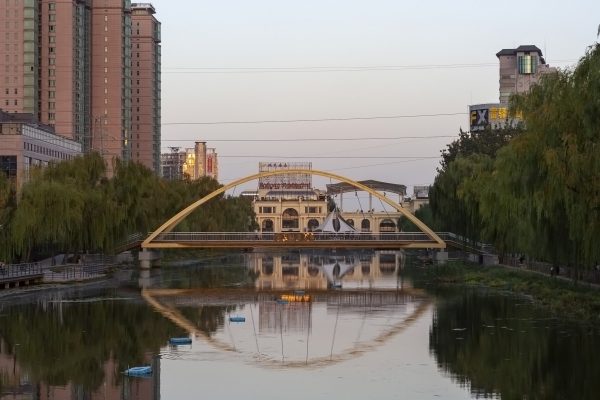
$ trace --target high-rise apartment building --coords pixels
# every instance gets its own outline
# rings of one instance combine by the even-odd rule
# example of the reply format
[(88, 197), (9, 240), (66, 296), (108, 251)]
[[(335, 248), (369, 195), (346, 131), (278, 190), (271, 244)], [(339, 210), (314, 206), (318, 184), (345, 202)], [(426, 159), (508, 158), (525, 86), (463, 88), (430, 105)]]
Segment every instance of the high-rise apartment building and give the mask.
[(160, 151), (161, 127), (160, 115), (161, 105), (161, 51), (160, 22), (154, 17), (155, 11), (154, 7), (148, 3), (135, 3), (131, 5), (132, 25), (132, 128), (131, 149), (132, 159), (156, 171), (160, 171), (161, 155)]
[(556, 71), (556, 69), (550, 67), (546, 64), (541, 50), (536, 45), (522, 45), (514, 49), (503, 49), (495, 55), (499, 58), (499, 79), (500, 105), (507, 105), (512, 94), (528, 92), (532, 85), (536, 84), (542, 75), (547, 73)]
[[(32, 113), (39, 122), (54, 127), (57, 134), (81, 142), (86, 151), (97, 151), (104, 155), (110, 172), (113, 158), (131, 159), (133, 131), (153, 132), (143, 141), (156, 153), (148, 156), (142, 151), (134, 158), (159, 173), (160, 121), (160, 25), (153, 15), (154, 9), (151, 4), (131, 4), (130, 0), (2, 0), (3, 8), (0, 12), (0, 36), (4, 54), (0, 59), (0, 80), (3, 84), (0, 94), (0, 108), (8, 112)], [(153, 45), (148, 64), (133, 62), (132, 21), (134, 11), (145, 13), (135, 17), (145, 28), (136, 29), (135, 37), (151, 35)], [(133, 104), (133, 82), (137, 89), (150, 88), (149, 100)], [(151, 123), (132, 125), (133, 111), (142, 123), (148, 119)], [(148, 67), (153, 73), (144, 73)], [(136, 77), (132, 80), (135, 65)], [(139, 46), (145, 46), (141, 40)]]

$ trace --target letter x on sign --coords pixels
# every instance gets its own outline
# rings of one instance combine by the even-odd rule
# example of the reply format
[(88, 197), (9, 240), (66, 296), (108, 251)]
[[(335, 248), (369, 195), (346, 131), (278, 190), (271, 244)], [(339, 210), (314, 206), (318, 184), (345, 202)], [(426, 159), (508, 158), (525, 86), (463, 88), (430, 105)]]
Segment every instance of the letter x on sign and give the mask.
[(477, 120), (477, 125), (486, 125), (487, 123), (487, 119), (488, 109), (483, 109), (481, 110), (477, 110), (478, 119)]

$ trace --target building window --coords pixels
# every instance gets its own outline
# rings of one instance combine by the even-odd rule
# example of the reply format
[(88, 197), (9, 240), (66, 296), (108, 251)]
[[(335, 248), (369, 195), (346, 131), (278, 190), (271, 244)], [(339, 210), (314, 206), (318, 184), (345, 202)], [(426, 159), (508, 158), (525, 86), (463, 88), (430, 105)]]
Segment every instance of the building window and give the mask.
[(54, 49), (55, 51), (54, 47), (49, 47), (49, 53), (54, 53)]
[(56, 19), (56, 15), (54, 14), (49, 14), (49, 21), (54, 22)]
[(55, 36), (49, 36), (49, 43), (55, 43), (55, 38), (56, 40)]
[(49, 91), (48, 93), (48, 97), (51, 99), (55, 98), (55, 91)]
[(55, 28), (55, 25), (49, 25), (49, 32), (54, 32)]
[(48, 119), (50, 120), (54, 120), (55, 118), (55, 113), (51, 112), (49, 112), (48, 115)]
[(51, 10), (55, 10), (56, 6), (56, 4), (54, 3), (49, 3), (48, 5), (48, 9)]
[(49, 58), (49, 65), (55, 65), (55, 58)]
[(51, 87), (55, 87), (55, 80), (49, 80), (48, 82), (48, 86)]
[(49, 102), (48, 105), (48, 109), (52, 110), (55, 109), (55, 102)]
[(51, 76), (55, 76), (55, 69), (49, 69), (48, 71), (48, 75)]
[(537, 70), (537, 56), (531, 56), (530, 53), (522, 56), (518, 56), (518, 70), (520, 74), (535, 74)]

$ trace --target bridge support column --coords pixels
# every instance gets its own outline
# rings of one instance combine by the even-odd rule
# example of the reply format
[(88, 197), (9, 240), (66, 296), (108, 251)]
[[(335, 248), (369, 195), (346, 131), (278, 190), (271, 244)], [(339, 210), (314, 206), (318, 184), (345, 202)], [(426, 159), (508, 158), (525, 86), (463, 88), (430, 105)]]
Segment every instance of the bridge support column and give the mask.
[(445, 250), (440, 250), (436, 252), (435, 256), (435, 260), (440, 264), (446, 264), (448, 261), (448, 252)]
[(149, 269), (152, 267), (152, 263), (160, 259), (160, 253), (156, 251), (146, 249), (142, 249), (139, 253), (138, 258), (141, 270), (142, 269)]
[(497, 255), (493, 254), (483, 254), (483, 261), (482, 259), (483, 265), (487, 266), (494, 265), (498, 265), (499, 263), (499, 259)]

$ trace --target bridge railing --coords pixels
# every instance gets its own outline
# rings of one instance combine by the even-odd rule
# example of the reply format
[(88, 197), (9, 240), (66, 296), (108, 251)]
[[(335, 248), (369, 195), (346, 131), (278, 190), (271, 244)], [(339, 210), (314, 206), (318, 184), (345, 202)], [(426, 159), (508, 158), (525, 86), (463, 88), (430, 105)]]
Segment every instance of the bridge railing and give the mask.
[(437, 232), (437, 234), (440, 238), (446, 242), (452, 242), (461, 246), (469, 250), (474, 250), (480, 253), (495, 253), (494, 245), (474, 241), (460, 235), (450, 232)]
[(250, 242), (307, 242), (334, 241), (338, 240), (351, 241), (410, 242), (429, 242), (433, 241), (424, 233), (414, 232), (407, 233), (399, 232), (385, 232), (379, 233), (363, 232), (347, 233), (313, 232), (283, 232), (277, 233), (255, 232), (171, 232), (159, 234), (154, 241), (165, 242), (220, 242), (227, 241)]
[(43, 274), (42, 266), (38, 263), (23, 263), (21, 264), (4, 264), (0, 265), (0, 280), (5, 279), (11, 279), (30, 276), (38, 275)]

